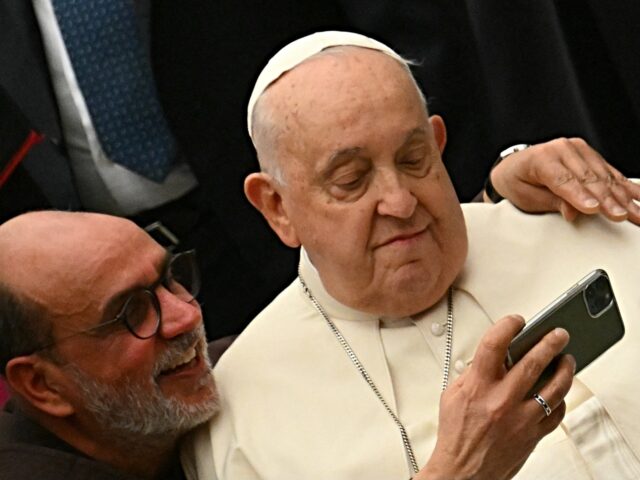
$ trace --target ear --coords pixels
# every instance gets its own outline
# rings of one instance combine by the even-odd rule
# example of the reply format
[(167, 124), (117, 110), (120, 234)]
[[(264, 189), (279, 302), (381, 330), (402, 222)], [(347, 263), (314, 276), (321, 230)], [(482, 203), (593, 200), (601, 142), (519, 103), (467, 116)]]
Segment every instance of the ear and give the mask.
[(6, 369), (6, 381), (15, 393), (34, 408), (49, 415), (57, 417), (67, 417), (75, 412), (73, 405), (63, 396), (64, 389), (60, 387), (63, 385), (64, 375), (60, 368), (51, 362), (40, 357), (36, 354), (13, 358), (8, 363)]
[(283, 201), (280, 191), (281, 187), (277, 183), (268, 173), (261, 172), (251, 174), (245, 179), (244, 188), (245, 194), (251, 204), (261, 212), (271, 227), (279, 237), (283, 243), (290, 247), (296, 247), (300, 246), (300, 241), (287, 213)]
[(433, 130), (436, 143), (438, 146), (440, 153), (442, 154), (446, 145), (447, 137), (446, 129), (444, 121), (441, 116), (437, 115), (433, 115), (429, 117), (429, 121)]

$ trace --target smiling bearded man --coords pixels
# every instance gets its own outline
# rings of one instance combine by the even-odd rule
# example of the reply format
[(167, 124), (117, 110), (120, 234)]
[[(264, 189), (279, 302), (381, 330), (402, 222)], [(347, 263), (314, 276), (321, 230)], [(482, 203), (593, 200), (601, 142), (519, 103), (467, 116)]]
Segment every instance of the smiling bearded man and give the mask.
[[(298, 278), (253, 321), (220, 360), (214, 371), (220, 392), (221, 410), (208, 427), (200, 430), (191, 445), (198, 479), (341, 479), (448, 479), (500, 480), (514, 477), (542, 437), (555, 430), (566, 412), (564, 398), (570, 388), (575, 360), (562, 355), (553, 378), (534, 397), (527, 395), (543, 368), (568, 344), (567, 332), (558, 329), (549, 333), (508, 372), (504, 365), (508, 344), (524, 322), (510, 313), (533, 314), (592, 268), (605, 267), (614, 279), (632, 278), (628, 285), (615, 284), (624, 315), (631, 320), (639, 314), (635, 291), (640, 275), (629, 267), (640, 252), (640, 229), (630, 223), (614, 224), (600, 217), (569, 224), (558, 215), (526, 216), (509, 204), (464, 206), (466, 222), (441, 158), (447, 137), (442, 118), (429, 113), (405, 62), (389, 48), (363, 36), (339, 32), (323, 32), (295, 41), (276, 54), (259, 77), (249, 104), (249, 127), (263, 171), (248, 176), (244, 191), (286, 245), (302, 246)], [(579, 401), (573, 403), (565, 438), (559, 428), (553, 434), (555, 456), (541, 457), (536, 450), (522, 473), (530, 478), (549, 478), (557, 470), (563, 479), (589, 478), (586, 468), (603, 468), (601, 458), (627, 466), (640, 446), (631, 399), (640, 389), (634, 381), (624, 391), (613, 387), (623, 374), (608, 372), (621, 361), (635, 366), (638, 348), (628, 348), (639, 335), (634, 324), (624, 340), (582, 377), (590, 381)], [(604, 444), (625, 455), (588, 456)], [(614, 440), (602, 437), (602, 431), (618, 432)], [(597, 421), (577, 422), (580, 416)]]
[(97, 214), (57, 212), (38, 212), (19, 216), (0, 226), (0, 366), (13, 394), (11, 409), (0, 414), (0, 469), (14, 479), (42, 477), (49, 480), (158, 478), (156, 479), (184, 479), (178, 459), (177, 444), (184, 433), (210, 418), (217, 410), (217, 398), (208, 358), (200, 307), (195, 299), (200, 285), (193, 252), (171, 254), (129, 220)]
[[(66, 364), (64, 368), (74, 380), (84, 397), (84, 406), (113, 438), (129, 439), (139, 437), (141, 441), (152, 444), (154, 436), (164, 440), (165, 435), (172, 436), (179, 432), (186, 432), (195, 426), (209, 419), (213, 411), (211, 402), (192, 404), (164, 395), (154, 379), (171, 371), (182, 367), (194, 359), (195, 352), (193, 346), (197, 344), (197, 349), (208, 366), (204, 327), (201, 327), (175, 340), (171, 345), (171, 350), (166, 352), (158, 359), (150, 385), (144, 385), (128, 379), (117, 386), (99, 381), (74, 364)], [(204, 376), (197, 382), (204, 388), (210, 388), (211, 377)]]

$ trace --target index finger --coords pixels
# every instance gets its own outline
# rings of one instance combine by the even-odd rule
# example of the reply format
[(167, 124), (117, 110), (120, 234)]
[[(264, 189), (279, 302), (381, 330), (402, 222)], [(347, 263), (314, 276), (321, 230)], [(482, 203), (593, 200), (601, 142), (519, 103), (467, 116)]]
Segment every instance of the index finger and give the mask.
[(543, 372), (556, 356), (559, 355), (569, 342), (569, 335), (567, 331), (561, 328), (555, 328), (535, 344), (521, 359), (516, 362), (507, 375), (506, 380), (506, 387), (518, 398), (524, 398), (527, 393), (534, 385), (538, 380)]
[(524, 326), (524, 319), (518, 315), (509, 315), (496, 322), (482, 337), (475, 353), (472, 365), (473, 369), (478, 371), (481, 375), (493, 378), (499, 378), (504, 374), (505, 362), (508, 347), (511, 341), (515, 336)]

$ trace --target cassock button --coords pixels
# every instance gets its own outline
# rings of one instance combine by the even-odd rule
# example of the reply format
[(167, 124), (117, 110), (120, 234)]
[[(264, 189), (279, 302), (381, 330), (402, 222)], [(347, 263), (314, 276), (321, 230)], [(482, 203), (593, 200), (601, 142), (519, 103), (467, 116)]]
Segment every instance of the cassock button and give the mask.
[(458, 374), (462, 374), (464, 372), (466, 364), (465, 363), (463, 360), (460, 359), (455, 362), (454, 367), (456, 371)]
[(434, 321), (431, 325), (431, 331), (433, 335), (438, 337), (444, 334), (445, 328), (442, 324), (435, 322)]

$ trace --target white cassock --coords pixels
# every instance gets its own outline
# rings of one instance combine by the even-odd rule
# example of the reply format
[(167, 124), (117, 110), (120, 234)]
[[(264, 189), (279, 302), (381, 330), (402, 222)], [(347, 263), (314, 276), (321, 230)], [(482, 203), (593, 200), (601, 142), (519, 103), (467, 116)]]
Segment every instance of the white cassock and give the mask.
[[(454, 327), (451, 381), (464, 371), (483, 332), (495, 321), (514, 312), (529, 318), (594, 268), (607, 270), (626, 325), (626, 337), (578, 375), (568, 401), (568, 412), (562, 426), (541, 442), (516, 478), (525, 480), (640, 479), (640, 416), (636, 413), (640, 392), (640, 292), (640, 228), (629, 223), (615, 224), (600, 217), (580, 218), (570, 225), (557, 214), (525, 215), (505, 201), (497, 205), (475, 204), (463, 205), (469, 236), (469, 255), (463, 271), (454, 284)], [(221, 413), (209, 424), (195, 432), (183, 447), (183, 462), (189, 479), (335, 480), (360, 478), (387, 480), (410, 478), (411, 472), (397, 426), (357, 370), (296, 279), (247, 328), (216, 365), (215, 374), (221, 400)], [(326, 291), (304, 252), (301, 256), (301, 272), (312, 292), (345, 337), (390, 406), (404, 424), (420, 467), (426, 463), (435, 445), (445, 346), (446, 299), (420, 315), (401, 319), (387, 319), (356, 311), (337, 302)]]

